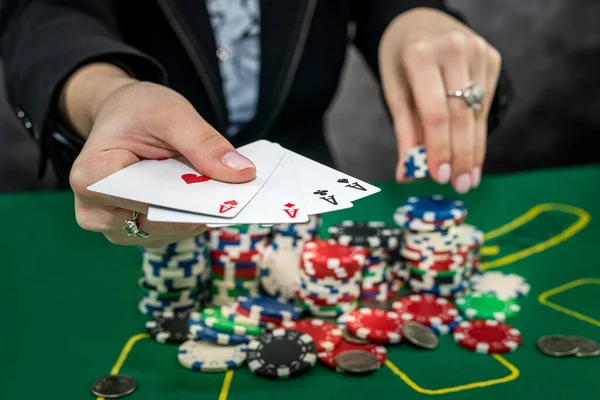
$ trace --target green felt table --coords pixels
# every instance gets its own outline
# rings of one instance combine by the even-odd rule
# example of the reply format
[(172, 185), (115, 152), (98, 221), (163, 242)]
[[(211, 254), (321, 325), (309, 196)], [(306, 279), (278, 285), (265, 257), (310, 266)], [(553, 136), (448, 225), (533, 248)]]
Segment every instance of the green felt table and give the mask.
[(408, 196), (438, 193), (464, 199), (470, 212), (467, 221), (486, 231), (484, 269), (514, 272), (524, 276), (532, 286), (531, 294), (520, 300), (522, 312), (508, 322), (522, 331), (524, 344), (516, 352), (500, 356), (476, 354), (457, 346), (449, 335), (441, 337), (439, 348), (433, 351), (420, 350), (404, 344), (389, 348), (389, 362), (372, 376), (349, 377), (318, 365), (302, 377), (286, 381), (270, 381), (253, 376), (246, 367), (229, 374), (194, 373), (177, 364), (176, 346), (158, 344), (143, 334), (145, 318), (137, 310), (141, 258), (138, 248), (113, 246), (99, 234), (83, 231), (76, 224), (71, 193), (13, 194), (0, 196), (1, 291), (0, 344), (0, 399), (51, 399), (80, 400), (90, 398), (89, 385), (96, 378), (118, 370), (135, 378), (139, 386), (130, 399), (159, 400), (225, 399), (236, 400), (262, 400), (266, 398), (307, 399), (418, 399), (437, 395), (449, 399), (597, 399), (600, 392), (600, 358), (550, 358), (536, 350), (536, 339), (547, 334), (583, 335), (600, 341), (600, 264), (596, 258), (600, 234), (600, 224), (593, 218), (600, 213), (600, 167), (587, 167), (484, 178), (480, 188), (465, 196), (455, 196), (449, 188), (422, 181), (408, 185), (382, 184), (382, 192), (356, 203), (353, 208), (323, 216), (325, 225), (335, 224), (344, 219), (392, 221), (392, 213)]

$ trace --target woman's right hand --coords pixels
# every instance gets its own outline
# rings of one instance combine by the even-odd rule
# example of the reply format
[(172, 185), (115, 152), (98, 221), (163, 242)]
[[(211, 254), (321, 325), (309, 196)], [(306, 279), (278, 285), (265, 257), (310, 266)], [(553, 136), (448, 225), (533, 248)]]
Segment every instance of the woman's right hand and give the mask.
[[(83, 229), (103, 233), (110, 242), (122, 245), (138, 245), (146, 247), (159, 247), (202, 233), (207, 227), (197, 224), (157, 223), (146, 220), (148, 204), (123, 199), (88, 191), (87, 187), (116, 172), (143, 159), (152, 159), (184, 155), (202, 174), (217, 180), (234, 183), (246, 182), (255, 178), (256, 168), (252, 162), (235, 151), (232, 145), (203, 119), (183, 96), (164, 86), (134, 80), (117, 67), (107, 64), (91, 64), (76, 71), (66, 83), (61, 94), (61, 111), (74, 128), (87, 140), (71, 171), (70, 183), (75, 195), (75, 207), (77, 222)], [(134, 211), (139, 213), (139, 226), (141, 230), (150, 234), (148, 238), (129, 237), (123, 229), (124, 221), (131, 218)]]

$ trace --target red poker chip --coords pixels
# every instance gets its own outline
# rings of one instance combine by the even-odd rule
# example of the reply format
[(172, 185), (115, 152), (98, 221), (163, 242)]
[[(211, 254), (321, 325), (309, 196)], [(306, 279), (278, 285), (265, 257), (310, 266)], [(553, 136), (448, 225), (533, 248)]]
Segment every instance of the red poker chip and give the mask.
[(348, 314), (347, 319), (346, 326), (349, 331), (356, 336), (363, 339), (378, 343), (390, 344), (399, 343), (403, 337), (401, 329), (403, 321), (397, 313), (380, 309), (361, 308)]
[(415, 321), (428, 326), (436, 326), (447, 325), (455, 320), (459, 313), (457, 307), (445, 298), (424, 294), (414, 294), (396, 301), (392, 304), (392, 308), (400, 317), (404, 321)]
[(304, 303), (307, 304), (317, 306), (334, 306), (340, 303), (348, 303), (355, 300), (358, 296), (349, 295), (341, 296), (332, 294), (319, 296), (309, 295), (305, 293), (301, 290), (296, 290), (296, 297)]
[(207, 236), (212, 239), (217, 239), (224, 242), (239, 242), (243, 240), (249, 240), (254, 242), (259, 241), (265, 238), (265, 235), (252, 235), (245, 233), (240, 233), (226, 232), (221, 230), (217, 228), (213, 228), (206, 231)]
[(210, 259), (219, 262), (245, 263), (256, 262), (260, 260), (261, 255), (258, 249), (249, 250), (236, 252), (234, 255), (232, 252), (216, 249), (209, 250), (209, 255)]
[(334, 351), (323, 352), (319, 352), (318, 355), (319, 360), (325, 365), (333, 369), (337, 369), (335, 358), (342, 352), (353, 350), (358, 350), (368, 352), (378, 358), (380, 368), (384, 364), (387, 358), (387, 350), (384, 346), (376, 344), (358, 344), (342, 341), (335, 347)]
[(347, 246), (342, 245), (333, 240), (317, 240), (315, 241), (309, 241), (304, 245), (301, 257), (304, 260), (308, 260), (314, 264), (324, 266), (330, 268), (334, 268), (342, 266), (349, 267), (363, 267), (366, 261), (367, 253), (365, 249)]
[[(258, 275), (257, 268), (253, 267), (254, 268), (238, 268), (233, 271), (233, 277), (236, 279), (249, 279), (256, 278)], [(216, 265), (211, 265), (210, 268), (212, 273), (220, 276), (225, 277), (226, 275), (225, 271), (225, 267)]]
[(324, 352), (333, 351), (342, 340), (342, 331), (334, 324), (318, 319), (306, 319), (295, 321), (283, 322), (281, 326), (286, 329), (299, 331), (299, 332), (310, 335), (313, 339), (316, 345), (318, 352)]
[(455, 342), (463, 347), (475, 352), (485, 354), (514, 352), (522, 342), (522, 336), (519, 330), (505, 323), (492, 320), (472, 320), (460, 323), (454, 330), (453, 335)]

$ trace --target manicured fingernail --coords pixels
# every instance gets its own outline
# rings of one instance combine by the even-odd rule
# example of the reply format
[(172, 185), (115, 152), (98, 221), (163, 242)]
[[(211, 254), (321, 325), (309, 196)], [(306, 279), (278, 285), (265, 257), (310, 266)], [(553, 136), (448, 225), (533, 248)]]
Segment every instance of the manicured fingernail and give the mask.
[(470, 174), (462, 174), (457, 178), (455, 188), (456, 191), (461, 194), (468, 192), (471, 187), (471, 178)]
[(229, 152), (222, 157), (221, 162), (228, 167), (238, 171), (249, 168), (255, 168), (255, 165), (248, 159), (240, 154), (236, 152)]
[(481, 168), (479, 167), (474, 167), (472, 173), (472, 186), (473, 188), (477, 188), (479, 185), (481, 181)]
[(445, 184), (449, 182), (452, 174), (451, 168), (450, 164), (446, 163), (444, 163), (439, 167), (438, 174), (438, 180), (440, 184)]

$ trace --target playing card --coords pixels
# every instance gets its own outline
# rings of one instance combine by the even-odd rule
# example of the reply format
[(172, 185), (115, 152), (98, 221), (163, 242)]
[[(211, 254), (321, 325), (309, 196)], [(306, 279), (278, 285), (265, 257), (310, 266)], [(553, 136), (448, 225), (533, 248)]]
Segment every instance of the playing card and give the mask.
[(241, 184), (235, 184), (216, 181), (198, 173), (185, 158), (181, 157), (168, 159), (144, 160), (130, 166), (90, 186), (88, 190), (109, 195), (173, 209), (218, 216), (224, 218), (231, 218), (237, 215), (261, 189), (285, 154), (285, 149), (278, 145), (265, 140), (261, 140), (239, 148), (237, 151), (251, 160), (256, 166), (257, 174), (253, 181)]
[(163, 222), (193, 223), (206, 224), (211, 227), (241, 224), (262, 223), (266, 224), (283, 223), (300, 223), (307, 222), (309, 218), (304, 205), (303, 198), (296, 180), (296, 176), (290, 154), (285, 154), (276, 169), (263, 187), (250, 202), (237, 216), (227, 219), (225, 224), (223, 218), (167, 209), (167, 208), (151, 206), (148, 213), (148, 219), (152, 221)]
[[(292, 154), (292, 158), (298, 175), (298, 180), (301, 186), (306, 183), (308, 192), (314, 187), (314, 193), (318, 198), (322, 197), (315, 191), (326, 192), (328, 193), (323, 195), (333, 200), (332, 195), (338, 203), (350, 202), (355, 201), (379, 192), (381, 189), (368, 183), (358, 179), (288, 150)], [(313, 215), (310, 211), (308, 215)], [(305, 195), (305, 203), (306, 199), (307, 195)]]

